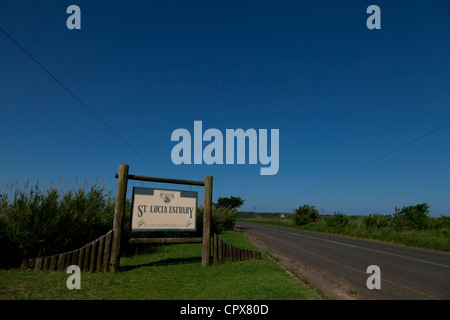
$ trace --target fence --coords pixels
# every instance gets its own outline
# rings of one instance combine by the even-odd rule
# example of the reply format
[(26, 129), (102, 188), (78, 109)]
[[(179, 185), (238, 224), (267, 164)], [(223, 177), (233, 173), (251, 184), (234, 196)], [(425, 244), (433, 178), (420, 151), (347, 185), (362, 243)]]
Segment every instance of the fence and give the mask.
[(213, 258), (214, 262), (218, 262), (220, 264), (230, 261), (234, 262), (239, 261), (243, 261), (251, 259), (261, 259), (261, 252), (252, 250), (242, 249), (226, 243), (225, 241), (220, 238), (214, 233), (213, 246)]
[(83, 272), (108, 272), (110, 265), (110, 260), (113, 230), (110, 230), (109, 232), (95, 240), (76, 250), (47, 257), (27, 259), (23, 259), (21, 266), (22, 270), (47, 271), (65, 271), (69, 265), (78, 265)]
[[(40, 258), (23, 259), (21, 266), (22, 270), (42, 271), (65, 271), (71, 265), (75, 265), (79, 266), (82, 272), (106, 272), (110, 271), (110, 263), (113, 229), (109, 232), (95, 240), (76, 250), (68, 252)], [(222, 264), (228, 262), (232, 262), (243, 261), (251, 259), (261, 259), (261, 252), (252, 250), (242, 249), (227, 243), (214, 233), (213, 242), (213, 261)], [(193, 241), (186, 241), (186, 243), (191, 242), (200, 242), (201, 238), (194, 238)], [(153, 240), (162, 240), (158, 238)], [(161, 243), (157, 241), (153, 243)]]

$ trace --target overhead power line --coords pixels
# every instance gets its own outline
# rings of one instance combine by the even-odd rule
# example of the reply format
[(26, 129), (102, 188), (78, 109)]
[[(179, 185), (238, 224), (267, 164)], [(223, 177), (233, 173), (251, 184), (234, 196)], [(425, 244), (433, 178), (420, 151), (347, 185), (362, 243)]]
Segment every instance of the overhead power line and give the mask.
[[(289, 199), (295, 198), (313, 191), (317, 189), (325, 186), (332, 182), (337, 180), (352, 173), (377, 161), (418, 141), (446, 127), (450, 124), (449, 122), (436, 128), (397, 147), (375, 158), (355, 167), (352, 169), (341, 174), (322, 183), (312, 187), (300, 193), (294, 195), (288, 198)], [(411, 155), (423, 149), (436, 144), (442, 142), (447, 139), (443, 139), (433, 144), (420, 149), (407, 155)]]
[(65, 85), (45, 67), (29, 52), (22, 46), (8, 33), (4, 29), (0, 27), (0, 31), (1, 31), (20, 49), (30, 58), (43, 70), (64, 89), (76, 100), (84, 107), (86, 111), (87, 111), (99, 121), (107, 128), (128, 147), (146, 163), (156, 171), (163, 176), (165, 175), (156, 168), (139, 152), (129, 143), (115, 130), (107, 123), (95, 112), (89, 107), (73, 92)]
[[(351, 178), (353, 178), (353, 179), (369, 173), (378, 169), (385, 166), (403, 159), (413, 155), (419, 152), (444, 142), (450, 139), (450, 136), (446, 136), (446, 137), (427, 145), (413, 151), (402, 156), (389, 161), (373, 168), (363, 172)], [(347, 181), (349, 180), (346, 180), (339, 182), (330, 186), (325, 186), (322, 188), (317, 191), (321, 191), (330, 187), (334, 187), (341, 184), (342, 183)]]

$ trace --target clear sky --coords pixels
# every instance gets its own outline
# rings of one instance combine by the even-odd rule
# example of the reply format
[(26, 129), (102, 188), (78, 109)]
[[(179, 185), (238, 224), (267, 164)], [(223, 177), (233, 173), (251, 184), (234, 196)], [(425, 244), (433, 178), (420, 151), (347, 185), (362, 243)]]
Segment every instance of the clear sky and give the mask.
[[(121, 163), (129, 164), (131, 174), (203, 181), (205, 174), (214, 176), (213, 200), (231, 195), (245, 198), (243, 210), (263, 212), (289, 212), (303, 204), (315, 205), (324, 212), (340, 211), (347, 214), (393, 213), (395, 207), (427, 202), (433, 216), (450, 215), (450, 2), (444, 1), (120, 1), (91, 0), (50, 1), (0, 0), (0, 27), (7, 33), (102, 120), (95, 117), (10, 39), (0, 31), (0, 191), (15, 180), (21, 185), (28, 179), (44, 188), (62, 178), (61, 189), (69, 189), (86, 178), (92, 185), (98, 177), (114, 195), (117, 182), (114, 175)], [(271, 176), (260, 176), (261, 164), (227, 165), (176, 165), (171, 161), (172, 132), (181, 127), (192, 132), (195, 120), (202, 121), (204, 130), (215, 127), (225, 134), (225, 129), (279, 129), (280, 139), (279, 172)], [(73, 4), (81, 8), (81, 30), (69, 30), (66, 25), (68, 6)], [(368, 5), (377, 4), (381, 10), (381, 29), (369, 30), (366, 25)], [(185, 186), (143, 183), (147, 187), (191, 189)], [(138, 152), (141, 157), (113, 133), (105, 123)], [(199, 193), (199, 202), (203, 202), (203, 188), (191, 187)], [(141, 186), (141, 182), (129, 182), (129, 191), (133, 185)]]

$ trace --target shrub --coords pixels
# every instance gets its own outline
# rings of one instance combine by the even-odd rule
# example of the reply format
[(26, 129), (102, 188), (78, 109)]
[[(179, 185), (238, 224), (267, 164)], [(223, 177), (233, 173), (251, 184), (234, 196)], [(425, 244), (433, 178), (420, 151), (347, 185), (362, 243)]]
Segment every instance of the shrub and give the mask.
[(350, 223), (350, 221), (349, 217), (343, 214), (338, 212), (339, 213), (335, 213), (331, 216), (328, 216), (325, 221), (325, 222), (328, 227), (332, 227), (340, 229), (347, 227)]
[(429, 209), (429, 205), (425, 203), (415, 205), (406, 207), (405, 206), (401, 209), (395, 207), (394, 219), (393, 220), (395, 226), (399, 229), (419, 230), (427, 228)]
[(26, 186), (24, 191), (15, 190), (13, 200), (9, 201), (7, 193), (2, 196), (0, 210), (0, 248), (3, 254), (0, 267), (4, 267), (17, 265), (23, 258), (53, 255), (61, 252), (73, 250), (82, 246), (105, 233), (112, 228), (112, 222), (114, 211), (114, 200), (105, 194), (103, 185), (95, 185), (88, 189), (86, 184), (84, 188), (75, 189), (62, 195), (54, 186), (46, 192), (42, 192), (37, 183), (28, 193)]
[(217, 204), (215, 206), (218, 208), (223, 208), (236, 209), (242, 206), (243, 205), (245, 200), (244, 200), (239, 197), (230, 196), (229, 198), (223, 197), (218, 198)]
[[(232, 209), (223, 207), (219, 207), (213, 206), (212, 210), (211, 233), (215, 233), (219, 234), (224, 232), (233, 230), (238, 213), (237, 210)], [(203, 219), (204, 207), (199, 207), (197, 215), (197, 235), (202, 236), (203, 223)]]
[(294, 223), (297, 225), (304, 225), (309, 224), (309, 223), (318, 221), (320, 217), (319, 211), (313, 206), (311, 206), (306, 204), (302, 206), (295, 210), (294, 217)]
[(238, 212), (236, 210), (225, 208), (214, 208), (212, 212), (212, 231), (219, 234), (225, 231), (229, 231), (233, 230)]
[(430, 218), (428, 222), (429, 229), (430, 228), (436, 230), (446, 231), (450, 231), (450, 216), (446, 216), (442, 215), (440, 217), (434, 218)]
[(370, 214), (369, 216), (365, 216), (362, 221), (363, 226), (367, 229), (369, 229), (378, 230), (388, 226), (389, 225), (390, 217), (379, 214)]

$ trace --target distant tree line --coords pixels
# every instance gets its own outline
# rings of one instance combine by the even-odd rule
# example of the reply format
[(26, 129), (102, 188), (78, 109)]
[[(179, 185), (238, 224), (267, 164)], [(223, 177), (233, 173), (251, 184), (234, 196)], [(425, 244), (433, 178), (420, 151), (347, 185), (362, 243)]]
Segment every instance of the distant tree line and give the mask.
[[(407, 230), (445, 229), (450, 228), (450, 216), (442, 216), (438, 218), (430, 218), (429, 204), (423, 203), (412, 206), (404, 206), (400, 208), (395, 207), (395, 212), (391, 215), (371, 214), (362, 218), (362, 225), (369, 229), (380, 229), (386, 227), (391, 227), (398, 231)], [(342, 213), (336, 212), (332, 215), (321, 215), (317, 209), (313, 206), (305, 204), (294, 211), (293, 221), (296, 225), (301, 226), (306, 225), (320, 221), (324, 221), (326, 225), (330, 227), (343, 228), (349, 226), (352, 218)]]

